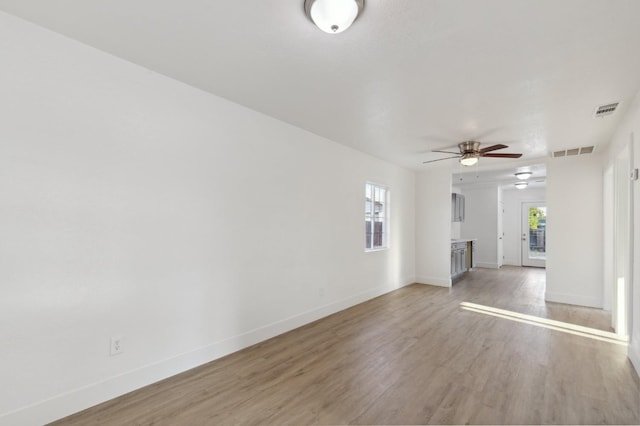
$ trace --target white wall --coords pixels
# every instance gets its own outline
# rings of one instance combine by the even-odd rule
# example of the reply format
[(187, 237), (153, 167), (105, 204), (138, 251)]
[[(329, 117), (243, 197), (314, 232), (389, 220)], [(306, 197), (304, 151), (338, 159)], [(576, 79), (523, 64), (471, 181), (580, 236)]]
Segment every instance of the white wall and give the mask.
[(547, 164), (547, 256), (546, 267), (547, 277), (545, 298), (549, 301), (597, 307), (603, 307), (602, 273), (603, 269), (603, 198), (602, 189), (603, 179), (602, 160), (598, 153), (586, 155), (550, 159)]
[[(633, 282), (631, 291), (632, 305), (630, 344), (628, 350), (629, 356), (640, 375), (640, 181), (634, 181), (632, 189), (633, 205), (632, 209), (633, 217), (633, 261), (632, 276)], [(633, 168), (640, 168), (640, 92), (629, 102), (626, 114), (618, 128), (606, 153), (606, 165), (609, 167), (614, 164), (616, 158), (625, 146), (631, 143), (633, 147)]]
[(496, 185), (484, 187), (474, 187), (464, 188), (465, 202), (465, 220), (462, 224), (461, 229), (461, 238), (477, 239), (475, 251), (476, 261), (475, 263), (477, 267), (491, 268), (498, 268), (498, 215), (498, 197), (499, 189)]
[(416, 220), (415, 226), (416, 236), (416, 279), (419, 283), (443, 286), (451, 286), (450, 272), (451, 252), (451, 169), (443, 167), (430, 169), (418, 174), (416, 179), (415, 206), (416, 210), (415, 214)]
[(503, 228), (504, 236), (503, 240), (504, 248), (504, 265), (522, 266), (522, 242), (521, 238), (522, 228), (522, 202), (530, 202), (545, 201), (546, 197), (546, 188), (531, 188), (519, 189), (509, 187), (503, 189), (503, 201), (504, 205)]
[[(0, 353), (0, 423), (38, 425), (174, 374), (414, 281), (415, 174), (149, 71), (0, 13), (0, 94), (0, 201), (0, 333), (4, 347)], [(363, 227), (364, 183), (369, 179), (391, 187), (391, 250), (365, 253)], [(123, 335), (124, 354), (109, 357), (109, 341), (113, 335)], [(441, 215), (449, 224), (449, 185)]]

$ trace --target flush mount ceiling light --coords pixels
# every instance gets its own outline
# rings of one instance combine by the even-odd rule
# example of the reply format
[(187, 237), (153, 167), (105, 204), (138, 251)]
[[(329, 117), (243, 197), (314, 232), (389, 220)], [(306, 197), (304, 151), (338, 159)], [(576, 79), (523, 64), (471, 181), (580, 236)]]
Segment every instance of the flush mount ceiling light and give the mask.
[(460, 162), (463, 166), (472, 166), (478, 163), (478, 156), (474, 153), (466, 153), (461, 157)]
[(518, 182), (514, 184), (517, 189), (523, 189), (527, 187), (528, 186), (528, 182)]
[(515, 175), (518, 179), (523, 180), (525, 180), (532, 176), (532, 172), (528, 171), (523, 171), (525, 172), (519, 172), (515, 173)]
[(323, 31), (330, 34), (336, 34), (345, 31), (355, 20), (362, 11), (364, 7), (364, 0), (305, 0), (304, 5), (305, 11), (307, 15), (315, 24), (319, 28)]

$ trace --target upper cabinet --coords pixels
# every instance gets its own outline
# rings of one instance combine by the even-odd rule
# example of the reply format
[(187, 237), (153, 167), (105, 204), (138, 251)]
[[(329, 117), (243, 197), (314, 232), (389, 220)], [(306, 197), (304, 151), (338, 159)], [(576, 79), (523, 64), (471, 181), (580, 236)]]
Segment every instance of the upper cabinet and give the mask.
[(465, 202), (464, 195), (456, 193), (451, 193), (451, 206), (452, 222), (464, 222), (465, 214)]

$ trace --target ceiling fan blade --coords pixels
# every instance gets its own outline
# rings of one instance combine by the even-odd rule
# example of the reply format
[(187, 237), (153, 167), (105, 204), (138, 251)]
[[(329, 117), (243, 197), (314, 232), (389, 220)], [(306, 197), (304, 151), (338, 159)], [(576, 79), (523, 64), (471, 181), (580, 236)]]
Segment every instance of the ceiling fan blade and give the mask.
[(479, 148), (479, 153), (481, 154), (492, 151), (503, 149), (508, 147), (508, 146), (501, 144), (497, 144), (491, 146), (480, 149)]
[(424, 164), (434, 162), (450, 159), (456, 158), (460, 158), (461, 157), (460, 155), (456, 155), (456, 156), (442, 158), (434, 160), (426, 161), (422, 163)]
[(446, 153), (451, 154), (455, 154), (459, 155), (462, 153), (458, 152), (454, 152), (441, 150), (433, 150), (430, 152)]
[(500, 158), (520, 158), (523, 154), (506, 153), (484, 154), (480, 154), (481, 157)]

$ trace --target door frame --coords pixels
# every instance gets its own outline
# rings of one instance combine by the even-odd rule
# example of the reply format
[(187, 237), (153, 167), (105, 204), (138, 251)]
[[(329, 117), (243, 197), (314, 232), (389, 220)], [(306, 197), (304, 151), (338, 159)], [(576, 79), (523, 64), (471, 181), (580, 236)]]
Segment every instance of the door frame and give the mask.
[(498, 202), (498, 207), (497, 234), (497, 264), (498, 268), (502, 268), (504, 261), (504, 202), (502, 199), (502, 193), (500, 190)]
[(618, 154), (614, 161), (613, 170), (614, 174), (613, 179), (614, 216), (613, 233), (614, 247), (613, 266), (612, 325), (617, 334), (628, 337), (631, 330), (631, 312), (632, 306), (631, 295), (631, 285), (633, 278), (632, 264), (633, 260), (633, 219), (632, 210), (633, 206), (632, 187), (628, 172), (632, 169), (633, 145), (630, 140)]
[(529, 207), (547, 206), (546, 201), (523, 201), (521, 204), (521, 251), (521, 266), (527, 266), (545, 268), (546, 266), (546, 260), (534, 259), (528, 259), (529, 235), (529, 214), (528, 216)]

